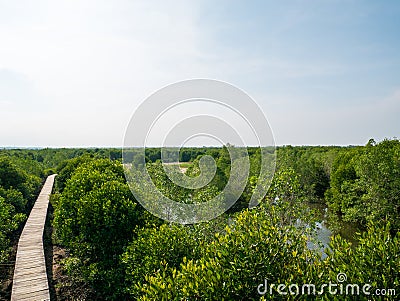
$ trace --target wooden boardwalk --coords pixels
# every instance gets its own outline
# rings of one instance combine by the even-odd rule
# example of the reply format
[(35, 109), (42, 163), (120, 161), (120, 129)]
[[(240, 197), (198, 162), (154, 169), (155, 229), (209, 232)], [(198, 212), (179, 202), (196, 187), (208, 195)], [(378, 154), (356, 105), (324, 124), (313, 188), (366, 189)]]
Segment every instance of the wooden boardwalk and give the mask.
[(11, 301), (33, 300), (38, 301), (50, 300), (49, 290), (43, 244), (43, 234), (49, 201), (49, 197), (52, 191), (55, 175), (51, 175), (47, 179), (37, 199), (26, 223), (19, 240), (13, 279)]

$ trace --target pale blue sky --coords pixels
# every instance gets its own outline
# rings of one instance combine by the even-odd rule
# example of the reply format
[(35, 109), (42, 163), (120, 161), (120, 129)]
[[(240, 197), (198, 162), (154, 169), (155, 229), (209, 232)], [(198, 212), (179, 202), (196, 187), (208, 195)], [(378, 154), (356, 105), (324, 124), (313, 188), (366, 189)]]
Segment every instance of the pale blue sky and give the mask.
[(128, 1), (0, 1), (0, 146), (121, 146), (125, 129), (134, 110), (149, 94), (170, 83), (190, 78), (213, 78), (229, 82), (248, 92), (259, 104), (267, 116), (275, 136), (276, 143), (298, 145), (365, 144), (371, 136), (377, 140), (400, 136), (400, 1)]

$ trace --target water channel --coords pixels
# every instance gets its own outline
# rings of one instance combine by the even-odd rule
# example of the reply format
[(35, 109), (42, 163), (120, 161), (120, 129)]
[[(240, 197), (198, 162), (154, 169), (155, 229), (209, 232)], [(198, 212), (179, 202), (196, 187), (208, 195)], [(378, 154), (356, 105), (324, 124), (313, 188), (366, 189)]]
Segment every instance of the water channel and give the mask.
[[(337, 225), (334, 225), (328, 221), (328, 208), (325, 204), (319, 203), (308, 203), (307, 205), (317, 213), (317, 217), (322, 221), (320, 222), (316, 222), (316, 238), (322, 245), (321, 250), (323, 253), (321, 258), (326, 258), (327, 255), (322, 251), (329, 246), (329, 243), (332, 235), (337, 233), (354, 244), (356, 244), (356, 239), (355, 237), (356, 233), (360, 231), (358, 227), (354, 223), (350, 223), (338, 220)], [(316, 246), (311, 240), (308, 244), (309, 248), (312, 249), (319, 248), (319, 246)]]

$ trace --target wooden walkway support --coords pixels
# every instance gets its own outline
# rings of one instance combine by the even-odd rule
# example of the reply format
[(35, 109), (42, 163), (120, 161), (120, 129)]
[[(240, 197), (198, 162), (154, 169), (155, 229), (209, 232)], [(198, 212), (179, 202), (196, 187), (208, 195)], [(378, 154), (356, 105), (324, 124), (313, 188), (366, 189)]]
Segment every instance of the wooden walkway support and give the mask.
[(50, 300), (48, 280), (46, 271), (46, 267), (43, 244), (43, 235), (50, 195), (53, 187), (55, 175), (51, 175), (47, 179), (37, 199), (26, 223), (19, 240), (13, 279), (11, 301), (33, 300), (38, 301)]

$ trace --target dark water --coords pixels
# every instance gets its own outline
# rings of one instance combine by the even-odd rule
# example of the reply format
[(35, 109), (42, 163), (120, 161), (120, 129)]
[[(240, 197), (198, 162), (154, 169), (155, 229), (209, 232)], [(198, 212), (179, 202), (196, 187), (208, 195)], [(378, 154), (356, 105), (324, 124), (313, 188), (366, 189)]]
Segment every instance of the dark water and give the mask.
[(356, 244), (356, 233), (359, 232), (359, 228), (354, 224), (346, 222), (340, 221), (328, 223), (328, 209), (326, 205), (319, 203), (308, 203), (307, 205), (316, 212), (317, 216), (322, 222), (316, 222), (316, 238), (322, 245), (317, 245), (310, 241), (308, 244), (310, 249), (314, 249), (319, 248), (322, 252), (322, 258), (325, 258), (327, 255), (322, 251), (329, 247), (330, 238), (334, 234), (340, 234), (344, 238), (350, 241), (354, 244)]

